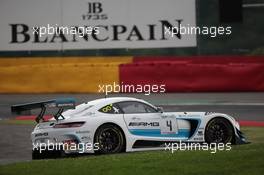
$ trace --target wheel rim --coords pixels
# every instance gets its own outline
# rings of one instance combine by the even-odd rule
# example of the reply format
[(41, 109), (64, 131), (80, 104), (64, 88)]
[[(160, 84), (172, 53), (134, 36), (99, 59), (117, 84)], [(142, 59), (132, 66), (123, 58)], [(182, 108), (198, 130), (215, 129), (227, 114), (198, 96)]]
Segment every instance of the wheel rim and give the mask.
[(100, 146), (100, 150), (105, 153), (113, 153), (118, 151), (120, 147), (121, 143), (121, 137), (120, 133), (116, 130), (114, 129), (106, 128), (101, 131), (99, 135), (98, 140)]
[(231, 141), (232, 137), (232, 130), (231, 130), (229, 125), (225, 122), (220, 120), (218, 121), (214, 121), (211, 123), (210, 124), (207, 129), (207, 137), (210, 143), (226, 143)]

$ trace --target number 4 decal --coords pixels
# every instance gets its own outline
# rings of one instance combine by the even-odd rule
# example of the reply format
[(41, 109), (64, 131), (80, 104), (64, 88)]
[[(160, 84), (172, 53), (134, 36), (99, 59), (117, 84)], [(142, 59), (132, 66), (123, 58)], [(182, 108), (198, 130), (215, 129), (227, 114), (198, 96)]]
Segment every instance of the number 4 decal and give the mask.
[(171, 120), (167, 120), (166, 123), (168, 128), (169, 126), (170, 130), (171, 132), (172, 130), (172, 121)]
[(176, 117), (175, 115), (169, 115), (167, 116), (163, 116), (162, 115), (160, 124), (161, 134), (177, 134), (178, 132), (178, 127)]

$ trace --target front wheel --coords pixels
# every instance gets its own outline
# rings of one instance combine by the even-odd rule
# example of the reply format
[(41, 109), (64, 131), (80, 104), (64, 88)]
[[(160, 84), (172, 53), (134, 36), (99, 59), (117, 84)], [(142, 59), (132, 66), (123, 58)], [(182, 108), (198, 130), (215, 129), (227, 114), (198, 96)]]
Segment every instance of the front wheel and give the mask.
[(96, 151), (96, 153), (106, 154), (113, 153), (118, 153), (124, 151), (125, 145), (125, 139), (123, 133), (121, 129), (115, 125), (111, 124), (105, 124), (98, 128), (98, 129), (95, 134), (95, 136), (94, 143), (98, 143), (99, 147), (99, 150)]
[(205, 141), (208, 143), (222, 143), (226, 144), (227, 143), (232, 142), (233, 136), (234, 135), (233, 128), (229, 121), (226, 119), (218, 117), (219, 118), (215, 118), (208, 122), (205, 132)]

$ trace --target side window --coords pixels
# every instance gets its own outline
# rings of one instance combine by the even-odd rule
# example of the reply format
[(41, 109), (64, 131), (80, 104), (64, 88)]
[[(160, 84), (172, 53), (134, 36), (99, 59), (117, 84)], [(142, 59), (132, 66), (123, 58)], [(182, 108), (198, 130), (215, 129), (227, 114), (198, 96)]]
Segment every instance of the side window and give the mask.
[(116, 104), (110, 104), (108, 105), (107, 105), (98, 110), (99, 112), (111, 114), (118, 114), (122, 113), (119, 108)]
[(118, 103), (118, 104), (122, 110), (125, 114), (142, 113), (156, 113), (157, 111), (152, 107), (146, 104), (134, 101), (129, 101), (125, 102), (122, 102)]

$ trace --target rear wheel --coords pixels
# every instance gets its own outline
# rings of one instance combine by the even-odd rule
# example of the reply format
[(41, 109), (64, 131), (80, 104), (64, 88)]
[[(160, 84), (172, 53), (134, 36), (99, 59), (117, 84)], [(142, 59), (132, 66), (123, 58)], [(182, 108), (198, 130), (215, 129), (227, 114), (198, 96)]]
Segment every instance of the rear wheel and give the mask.
[(44, 159), (42, 158), (44, 158), (38, 150), (32, 150), (32, 160)]
[(96, 151), (96, 153), (106, 154), (111, 153), (116, 153), (123, 152), (125, 147), (125, 140), (124, 135), (122, 131), (118, 126), (111, 124), (105, 124), (98, 128), (98, 129), (95, 134), (95, 136), (94, 143), (98, 143), (99, 147), (99, 150)]
[(226, 119), (218, 117), (219, 118), (215, 118), (208, 122), (205, 132), (205, 141), (208, 143), (227, 143), (232, 142), (233, 136), (233, 128), (229, 121)]
[(45, 159), (53, 159), (66, 157), (66, 155), (64, 151), (62, 150), (49, 151), (45, 150), (40, 152), (41, 151), (37, 149), (33, 149), (35, 150), (32, 150), (32, 160)]

